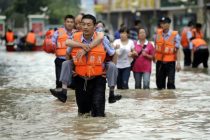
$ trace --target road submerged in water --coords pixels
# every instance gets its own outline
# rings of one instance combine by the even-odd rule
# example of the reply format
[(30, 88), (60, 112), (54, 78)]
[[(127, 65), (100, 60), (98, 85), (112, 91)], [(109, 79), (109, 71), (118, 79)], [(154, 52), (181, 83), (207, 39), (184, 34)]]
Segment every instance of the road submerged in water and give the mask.
[[(151, 90), (134, 90), (134, 82), (132, 73), (129, 82), (130, 90), (116, 90), (116, 93), (120, 94), (124, 97), (119, 101), (113, 104), (106, 103), (106, 117), (102, 118), (82, 117), (77, 117), (77, 107), (75, 103), (74, 91), (69, 89), (68, 92), (68, 99), (65, 104), (60, 102), (50, 94), (49, 89), (55, 87), (54, 64), (54, 56), (43, 52), (6, 52), (1, 46), (0, 53), (0, 136), (1, 140), (8, 140), (12, 139), (17, 140), (41, 140), (45, 139), (55, 140), (59, 139), (63, 140), (92, 139), (109, 139), (116, 140), (120, 139), (135, 140), (140, 139), (155, 140), (159, 139), (163, 140), (174, 139), (178, 140), (193, 139), (199, 139), (206, 140), (210, 139), (210, 76), (209, 69), (205, 70), (201, 68), (195, 69), (188, 68), (176, 74), (176, 90), (167, 90), (157, 91), (155, 84), (155, 74), (154, 63), (151, 78)], [(108, 87), (106, 92), (108, 97)]]

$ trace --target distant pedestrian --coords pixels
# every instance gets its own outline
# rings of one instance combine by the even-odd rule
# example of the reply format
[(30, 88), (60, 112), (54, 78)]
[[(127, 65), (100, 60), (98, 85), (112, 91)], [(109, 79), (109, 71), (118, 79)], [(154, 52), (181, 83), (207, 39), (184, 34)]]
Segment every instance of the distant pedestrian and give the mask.
[(193, 22), (191, 20), (188, 24), (188, 26), (183, 28), (182, 30), (181, 37), (181, 44), (183, 49), (184, 57), (184, 66), (190, 66), (191, 64), (191, 51), (189, 47), (189, 44), (192, 37), (192, 30), (194, 26)]
[(141, 21), (137, 19), (134, 21), (134, 25), (129, 31), (129, 38), (136, 41), (138, 40), (138, 33), (139, 29), (141, 26)]
[(123, 22), (121, 25), (120, 23), (120, 28), (119, 29), (115, 31), (114, 36), (115, 41), (116, 39), (120, 39), (120, 35), (119, 31), (120, 29), (125, 27), (125, 24)]
[(26, 50), (30, 50), (30, 51), (35, 47), (36, 43), (36, 36), (33, 30), (32, 30), (29, 32), (28, 33), (26, 36)]
[[(64, 102), (66, 102), (67, 98), (67, 90), (63, 89), (62, 88), (62, 82), (59, 81), (60, 76), (62, 67), (62, 63), (66, 60), (66, 50), (67, 48), (66, 43), (65, 45), (67, 39), (71, 39), (73, 34), (75, 22), (75, 20), (74, 16), (70, 15), (66, 15), (64, 19), (64, 27), (58, 28), (54, 33), (52, 37), (52, 44), (57, 47), (55, 47), (55, 52), (56, 58), (54, 62), (55, 62), (55, 66), (56, 84), (56, 89), (50, 89), (50, 92), (61, 101)], [(53, 91), (57, 91), (60, 93), (58, 94), (54, 94), (55, 92)]]
[(203, 67), (206, 68), (208, 68), (208, 63), (209, 53), (208, 46), (205, 40), (200, 38), (196, 38), (192, 40), (190, 44), (190, 48), (192, 51), (193, 55), (193, 59), (192, 66), (193, 68), (197, 68), (201, 62), (202, 64), (203, 62)]
[(196, 23), (195, 28), (192, 29), (192, 37), (195, 38), (202, 38), (203, 40), (204, 36), (202, 30), (201, 32), (202, 26), (202, 24), (200, 23)]
[(14, 47), (15, 43), (14, 45), (15, 41), (15, 38), (14, 33), (11, 29), (7, 29), (9, 30), (7, 31), (5, 37), (6, 43), (6, 47), (7, 51), (15, 51)]
[(54, 29), (50, 29), (46, 32), (44, 41), (43, 46), (42, 46), (44, 51), (48, 53), (54, 53), (55, 49), (55, 47), (53, 45), (52, 41), (52, 37), (54, 33)]
[(154, 53), (155, 51), (153, 46), (146, 38), (146, 31), (144, 28), (140, 28), (139, 31), (139, 35), (138, 33), (139, 38), (137, 42), (135, 42), (135, 46), (134, 51), (135, 49), (134, 60), (133, 68), (132, 70), (134, 74), (135, 84), (135, 89), (141, 89), (142, 87), (142, 78), (143, 80), (143, 89), (149, 89), (150, 87), (150, 78), (152, 67), (152, 62), (154, 58)]
[(130, 39), (128, 39), (129, 31), (126, 27), (119, 29), (120, 35), (120, 39), (115, 40), (113, 43), (113, 44), (116, 49), (118, 55), (117, 62), (118, 73), (117, 82), (117, 88), (120, 89), (129, 89), (128, 83), (130, 75), (131, 66), (132, 56), (134, 52), (134, 42)]

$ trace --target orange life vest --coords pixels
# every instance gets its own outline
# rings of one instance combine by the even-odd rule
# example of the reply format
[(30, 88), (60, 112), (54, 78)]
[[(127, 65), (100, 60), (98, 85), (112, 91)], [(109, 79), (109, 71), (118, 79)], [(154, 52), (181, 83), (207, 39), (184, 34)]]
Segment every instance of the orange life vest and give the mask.
[(26, 37), (26, 42), (31, 44), (35, 44), (36, 42), (36, 37), (35, 33), (31, 32), (29, 32)]
[[(102, 75), (104, 74), (105, 70), (103, 66), (104, 61), (106, 56), (106, 52), (102, 43), (101, 43), (97, 46), (96, 46), (90, 50), (87, 54), (82, 57), (81, 60), (78, 60), (76, 57), (77, 52), (81, 50), (83, 48), (78, 47), (74, 47), (72, 50), (71, 55), (73, 59), (73, 61), (75, 65), (75, 71), (79, 76), (86, 77), (90, 77)], [(78, 41), (76, 42), (81, 42), (81, 39), (83, 34), (82, 32), (78, 32), (74, 34), (73, 40)], [(93, 38), (96, 38), (96, 33), (94, 33)]]
[(166, 40), (165, 41), (162, 35), (163, 31), (162, 30), (158, 30), (157, 32), (156, 43), (156, 49), (155, 56), (156, 60), (166, 62), (171, 62), (176, 61), (176, 55), (175, 40), (174, 42), (175, 36), (176, 36), (178, 32), (176, 31), (172, 31), (171, 36)]
[(200, 30), (200, 32), (198, 32), (195, 27), (193, 30), (192, 28), (192, 37), (199, 38), (203, 38), (203, 34)]
[(183, 28), (181, 35), (181, 44), (183, 48), (188, 48), (189, 46), (189, 42), (187, 36), (187, 32), (191, 30), (190, 29), (189, 27), (184, 27), (186, 28)]
[(56, 56), (66, 56), (66, 51), (67, 47), (65, 43), (68, 38), (68, 35), (65, 29), (64, 28), (60, 28), (58, 29), (58, 33), (57, 46), (55, 52)]
[(43, 45), (43, 50), (48, 53), (54, 53), (55, 47), (52, 42), (52, 37), (54, 33), (54, 30), (48, 30), (46, 33)]
[(6, 41), (9, 43), (13, 43), (14, 41), (14, 33), (12, 32), (6, 32)]
[(194, 39), (191, 41), (193, 45), (193, 51), (194, 51), (200, 47), (204, 47), (208, 48), (207, 45), (206, 41), (200, 38), (195, 38), (197, 39)]

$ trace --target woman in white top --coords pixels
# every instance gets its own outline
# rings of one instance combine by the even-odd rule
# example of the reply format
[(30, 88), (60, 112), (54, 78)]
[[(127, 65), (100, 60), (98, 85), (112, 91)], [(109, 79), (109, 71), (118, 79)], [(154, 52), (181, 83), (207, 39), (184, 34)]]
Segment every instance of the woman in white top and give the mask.
[(117, 87), (119, 89), (128, 89), (128, 83), (130, 75), (130, 70), (132, 58), (131, 56), (134, 54), (134, 42), (132, 40), (128, 39), (129, 31), (126, 27), (124, 28), (122, 28), (119, 30), (120, 34), (120, 39), (116, 39), (113, 43), (113, 45), (115, 48), (118, 55), (117, 62), (116, 67), (117, 65), (118, 70)]

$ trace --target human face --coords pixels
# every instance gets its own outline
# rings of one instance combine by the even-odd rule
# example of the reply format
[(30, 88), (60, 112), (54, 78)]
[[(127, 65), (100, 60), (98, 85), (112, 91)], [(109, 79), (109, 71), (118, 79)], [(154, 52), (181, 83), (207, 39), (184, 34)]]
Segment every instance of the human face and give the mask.
[(83, 19), (82, 22), (82, 27), (83, 35), (87, 37), (89, 37), (93, 35), (95, 28), (95, 26), (92, 20), (90, 19)]
[(128, 39), (128, 35), (127, 32), (124, 32), (120, 33), (120, 38), (123, 42), (124, 41)]
[(95, 26), (98, 28), (104, 28), (104, 27), (102, 23), (99, 23)]
[(81, 23), (82, 17), (82, 15), (78, 15), (75, 19), (75, 26), (78, 31), (81, 31), (82, 29)]
[(74, 23), (75, 25), (74, 19), (70, 18), (67, 18), (64, 23), (65, 28), (69, 31), (71, 31), (74, 27)]
[(146, 33), (145, 29), (139, 29), (139, 36), (138, 36), (140, 40), (145, 40), (146, 38)]
[(102, 23), (98, 23), (96, 26), (96, 31), (100, 32), (104, 32), (104, 25)]
[(163, 22), (161, 23), (160, 24), (161, 28), (164, 30), (168, 30), (170, 25), (171, 24)]

